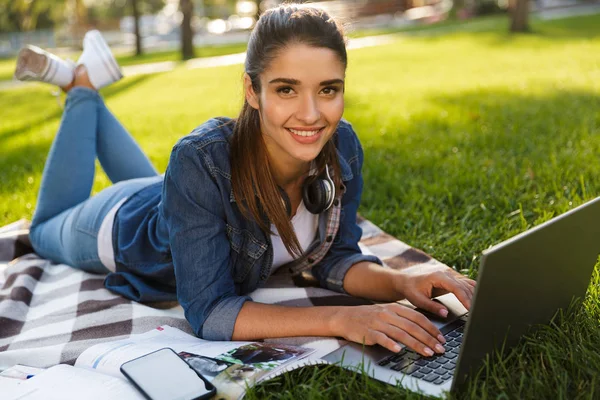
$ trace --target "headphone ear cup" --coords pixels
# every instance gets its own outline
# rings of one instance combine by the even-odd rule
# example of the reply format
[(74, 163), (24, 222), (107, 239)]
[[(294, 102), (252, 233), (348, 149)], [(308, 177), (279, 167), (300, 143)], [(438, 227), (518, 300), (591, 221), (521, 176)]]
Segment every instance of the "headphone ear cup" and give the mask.
[(313, 214), (319, 214), (328, 209), (333, 201), (333, 189), (330, 182), (326, 180), (318, 179), (317, 180), (303, 187), (303, 201), (306, 209)]

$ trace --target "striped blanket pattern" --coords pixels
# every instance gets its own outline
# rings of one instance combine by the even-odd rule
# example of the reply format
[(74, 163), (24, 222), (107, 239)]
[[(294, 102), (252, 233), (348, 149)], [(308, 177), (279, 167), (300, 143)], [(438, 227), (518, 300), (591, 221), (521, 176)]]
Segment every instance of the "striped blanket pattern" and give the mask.
[[(182, 307), (175, 302), (144, 304), (136, 303), (113, 293), (103, 287), (104, 277), (77, 270), (63, 264), (55, 264), (32, 253), (27, 240), (28, 221), (21, 220), (0, 229), (0, 371), (17, 364), (39, 367), (47, 367), (61, 363), (74, 364), (75, 360), (86, 348), (101, 342), (124, 339), (134, 334), (143, 333), (161, 325), (169, 325), (190, 333), (191, 329), (184, 316)], [(368, 300), (356, 298), (317, 287), (310, 276), (302, 276), (293, 280), (286, 268), (282, 268), (270, 277), (266, 285), (249, 294), (257, 302), (290, 306), (355, 305), (370, 304)], [(363, 252), (376, 255), (389, 267), (397, 269), (424, 263), (438, 263), (432, 257), (388, 235), (368, 220), (359, 217), (358, 221), (363, 230), (360, 246)], [(318, 341), (327, 341), (327, 353), (345, 342), (335, 339), (311, 338), (271, 339), (276, 342), (319, 348)]]

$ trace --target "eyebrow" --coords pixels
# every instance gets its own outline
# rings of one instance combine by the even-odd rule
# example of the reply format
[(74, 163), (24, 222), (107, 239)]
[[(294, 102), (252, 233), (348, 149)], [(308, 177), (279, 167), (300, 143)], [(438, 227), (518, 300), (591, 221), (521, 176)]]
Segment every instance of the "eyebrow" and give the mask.
[[(278, 83), (284, 83), (292, 85), (300, 85), (301, 83), (300, 81), (296, 79), (286, 78), (277, 78), (270, 81), (269, 80), (269, 84)], [(322, 86), (336, 84), (344, 84), (344, 80), (340, 79), (333, 79), (329, 80), (323, 81), (318, 85)]]

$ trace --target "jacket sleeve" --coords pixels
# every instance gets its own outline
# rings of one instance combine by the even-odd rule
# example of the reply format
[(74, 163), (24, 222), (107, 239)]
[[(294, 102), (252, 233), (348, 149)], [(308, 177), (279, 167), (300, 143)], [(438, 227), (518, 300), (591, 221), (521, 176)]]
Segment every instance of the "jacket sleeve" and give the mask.
[(363, 150), (358, 138), (349, 124), (345, 122), (345, 133), (339, 138), (346, 151), (341, 152), (353, 154), (349, 162), (353, 176), (350, 181), (345, 182), (346, 190), (342, 198), (342, 208), (340, 216), (340, 224), (332, 245), (323, 259), (312, 268), (312, 275), (317, 278), (322, 287), (342, 293), (346, 293), (343, 287), (343, 281), (348, 270), (355, 264), (363, 261), (367, 261), (383, 265), (382, 261), (374, 255), (363, 255), (358, 245), (362, 235), (362, 230), (356, 221), (357, 213), (361, 198), (363, 187), (362, 171), (363, 157)]
[(169, 228), (169, 237), (174, 267), (178, 300), (184, 309), (186, 318), (191, 325), (196, 335), (208, 340), (231, 340), (236, 318), (244, 303), (252, 298), (245, 296), (239, 296), (236, 292), (229, 256), (230, 244), (227, 237), (223, 196), (210, 169), (202, 156), (202, 149), (197, 149), (190, 143), (180, 142), (173, 149), (165, 176), (163, 191), (163, 213)]

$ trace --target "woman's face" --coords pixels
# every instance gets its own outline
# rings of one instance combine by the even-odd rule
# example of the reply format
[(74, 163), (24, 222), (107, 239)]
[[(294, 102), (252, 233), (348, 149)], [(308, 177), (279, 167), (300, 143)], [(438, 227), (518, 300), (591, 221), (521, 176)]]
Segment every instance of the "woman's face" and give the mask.
[(294, 44), (282, 50), (261, 75), (261, 92), (255, 95), (260, 103), (248, 101), (255, 108), (260, 106), (261, 128), (270, 157), (284, 163), (302, 165), (315, 159), (335, 131), (344, 111), (344, 82), (345, 72), (344, 67), (337, 54), (332, 49), (311, 47), (303, 44)]

